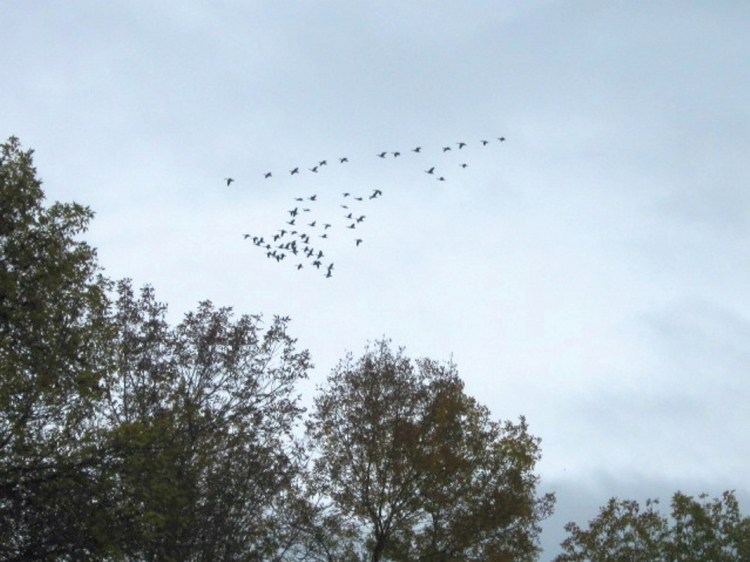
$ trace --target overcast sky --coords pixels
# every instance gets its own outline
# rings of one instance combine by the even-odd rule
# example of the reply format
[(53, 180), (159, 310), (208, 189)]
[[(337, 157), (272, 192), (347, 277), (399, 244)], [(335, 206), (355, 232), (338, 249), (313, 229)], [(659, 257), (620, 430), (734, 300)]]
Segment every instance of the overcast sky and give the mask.
[[(558, 492), (557, 514), (545, 524), (543, 561), (556, 554), (566, 520), (590, 520), (611, 495), (636, 499), (737, 489), (745, 514), (750, 508), (750, 448), (748, 442), (750, 383), (750, 158), (750, 5), (745, 1), (603, 2), (598, 1), (372, 2), (107, 1), (4, 2), (0, 19), (0, 137), (17, 136), (33, 150), (48, 199), (85, 203), (97, 213), (88, 236), (109, 276), (153, 285), (176, 321), (204, 298), (246, 313), (289, 315), (300, 346), (310, 349), (316, 366), (304, 400), (347, 350), (361, 354), (366, 342), (386, 335), (413, 357), (453, 359), (472, 394), (503, 420), (525, 415), (534, 434), (542, 437), (542, 491)], [(308, 262), (270, 260), (242, 234), (269, 237), (289, 220), (296, 198), (317, 194), (310, 215), (331, 223), (330, 238), (316, 240), (334, 267), (329, 279)], [(341, 207), (344, 191), (365, 197), (356, 209), (367, 218), (348, 231)], [(329, 164), (315, 173), (308, 170), (325, 158)], [(446, 181), (425, 173), (433, 165)]]

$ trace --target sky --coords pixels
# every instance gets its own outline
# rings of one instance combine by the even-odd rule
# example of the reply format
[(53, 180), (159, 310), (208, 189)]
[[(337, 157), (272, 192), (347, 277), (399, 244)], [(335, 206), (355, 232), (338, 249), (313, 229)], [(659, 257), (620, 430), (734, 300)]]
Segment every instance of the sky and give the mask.
[[(746, 515), (750, 509), (750, 408), (750, 297), (750, 159), (750, 64), (750, 5), (741, 1), (596, 2), (592, 1), (355, 2), (219, 1), (76, 1), (5, 3), (0, 18), (0, 137), (17, 136), (34, 154), (48, 200), (83, 202), (97, 212), (87, 236), (108, 276), (153, 285), (175, 322), (205, 298), (241, 313), (290, 316), (292, 333), (317, 365), (301, 391), (306, 402), (345, 352), (361, 353), (368, 342), (387, 336), (409, 356), (455, 361), (470, 393), (502, 420), (526, 416), (531, 432), (541, 438), (540, 491), (557, 493), (556, 513), (544, 524), (542, 561), (557, 555), (566, 521), (589, 521), (610, 496), (637, 499), (735, 489)], [(312, 209), (307, 216), (332, 224), (329, 238), (315, 241), (326, 252), (322, 271), (292, 256), (278, 263), (242, 235), (272, 237), (302, 204)], [(349, 231), (340, 204), (367, 216)], [(424, 172), (434, 165), (446, 182)]]

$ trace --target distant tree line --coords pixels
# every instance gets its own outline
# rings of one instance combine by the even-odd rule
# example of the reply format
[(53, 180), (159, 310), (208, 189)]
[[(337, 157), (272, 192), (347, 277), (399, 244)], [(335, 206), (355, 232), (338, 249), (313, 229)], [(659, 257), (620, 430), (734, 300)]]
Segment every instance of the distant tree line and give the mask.
[[(80, 239), (94, 214), (86, 206), (57, 203), (46, 206), (31, 154), (13, 137), (0, 146), (0, 561), (276, 561), (280, 562), (419, 561), (530, 561), (538, 559), (540, 522), (552, 512), (554, 496), (539, 494), (535, 467), (541, 456), (540, 440), (529, 433), (526, 421), (494, 421), (488, 409), (466, 394), (454, 364), (410, 359), (384, 339), (370, 345), (361, 357), (345, 356), (318, 390), (309, 414), (301, 408), (295, 386), (312, 370), (310, 357), (289, 334), (289, 318), (240, 315), (204, 300), (177, 325), (170, 325), (152, 287), (134, 288), (129, 280), (112, 281), (104, 276), (93, 248)], [(642, 514), (632, 503), (610, 503), (586, 532), (571, 523), (560, 560), (694, 560), (674, 554), (700, 543), (711, 556), (700, 560), (747, 560), (748, 520), (741, 518), (733, 494), (711, 503), (677, 495), (672, 527), (649, 508)], [(657, 546), (663, 558), (634, 557)]]

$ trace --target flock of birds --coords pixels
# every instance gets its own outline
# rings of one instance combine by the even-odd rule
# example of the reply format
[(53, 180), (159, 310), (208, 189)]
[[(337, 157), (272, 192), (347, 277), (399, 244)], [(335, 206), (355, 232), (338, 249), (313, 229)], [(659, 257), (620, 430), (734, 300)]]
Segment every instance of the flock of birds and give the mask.
[[(266, 257), (278, 263), (292, 263), (296, 269), (313, 268), (329, 278), (333, 276), (334, 264), (324, 252), (325, 241), (335, 233), (343, 231), (351, 233), (351, 241), (356, 247), (360, 247), (364, 241), (360, 234), (361, 227), (367, 218), (365, 210), (370, 203), (383, 195), (382, 189), (373, 189), (366, 193), (342, 192), (336, 210), (339, 215), (337, 220), (322, 220), (314, 213), (320, 201), (316, 193), (295, 198), (291, 209), (287, 209), (287, 215), (281, 227), (269, 235), (262, 236), (245, 233), (244, 238), (263, 251)], [(324, 158), (308, 168), (297, 166), (288, 170), (291, 176), (299, 175), (305, 171), (316, 174), (329, 164)], [(423, 172), (443, 183), (446, 179), (438, 165), (432, 165)], [(469, 144), (465, 142), (458, 142), (441, 147), (440, 155), (454, 150), (461, 151)], [(402, 153), (398, 150), (377, 152), (374, 156), (381, 159), (402, 157)], [(416, 155), (423, 154), (423, 146), (417, 146), (409, 150)], [(337, 159), (339, 165), (347, 164), (349, 159), (346, 155)], [(495, 141), (483, 139), (478, 141), (484, 148)], [(226, 176), (225, 180), (227, 187), (236, 182), (234, 178)], [(273, 178), (273, 171), (268, 171), (263, 174), (265, 180)], [(458, 165), (462, 170), (468, 167), (468, 163), (463, 162)], [(506, 141), (505, 137), (497, 137), (497, 142), (502, 143)]]

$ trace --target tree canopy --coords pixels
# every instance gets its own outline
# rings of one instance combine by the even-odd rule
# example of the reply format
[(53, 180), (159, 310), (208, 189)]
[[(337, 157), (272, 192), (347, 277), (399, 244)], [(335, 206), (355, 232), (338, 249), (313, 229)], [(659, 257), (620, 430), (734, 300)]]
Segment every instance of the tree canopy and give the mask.
[(314, 457), (314, 489), (355, 534), (356, 550), (366, 553), (371, 561), (533, 560), (537, 553), (538, 522), (551, 512), (553, 497), (535, 495), (538, 478), (532, 471), (540, 455), (538, 438), (529, 435), (526, 421), (498, 423), (492, 419), (488, 410), (467, 395), (454, 367), (429, 360), (411, 361), (382, 340), (355, 362), (351, 355), (334, 370), (315, 399), (315, 408), (307, 430)]
[(738, 562), (750, 560), (750, 518), (741, 516), (738, 502), (733, 492), (727, 491), (719, 498), (712, 499), (703, 494), (696, 498), (679, 492), (674, 494), (671, 501), (671, 511), (668, 517), (658, 511), (658, 500), (647, 500), (643, 509), (636, 501), (611, 498), (585, 530), (573, 522), (565, 526), (569, 535), (562, 544), (563, 552), (554, 562), (639, 562)]

